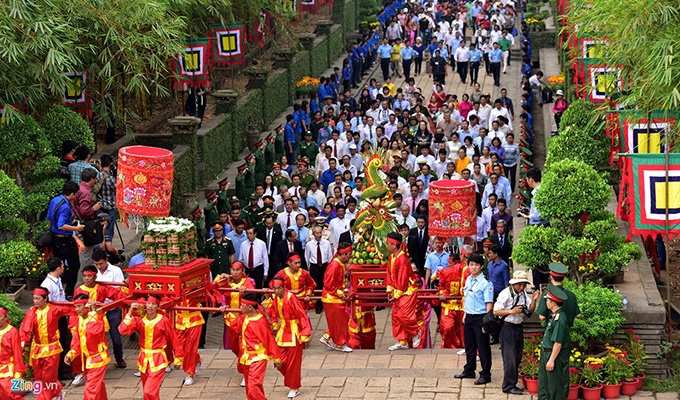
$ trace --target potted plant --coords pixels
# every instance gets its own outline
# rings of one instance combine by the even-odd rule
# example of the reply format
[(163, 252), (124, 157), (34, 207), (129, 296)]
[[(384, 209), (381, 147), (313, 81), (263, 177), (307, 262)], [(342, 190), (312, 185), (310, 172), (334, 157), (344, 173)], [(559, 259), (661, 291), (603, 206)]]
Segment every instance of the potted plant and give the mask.
[(623, 345), (622, 348), (628, 354), (627, 359), (630, 363), (631, 368), (633, 373), (633, 377), (637, 379), (636, 384), (636, 390), (641, 390), (644, 382), (645, 374), (646, 361), (649, 357), (645, 351), (644, 344), (642, 344), (640, 337), (635, 335), (633, 329), (626, 329), (626, 335), (628, 342)]
[(583, 361), (584, 363), (581, 372), (581, 382), (580, 386), (582, 390), (584, 400), (599, 400), (601, 396), (602, 386), (602, 361), (600, 358), (590, 357)]
[(316, 92), (320, 83), (319, 79), (308, 76), (304, 76), (301, 80), (296, 83), (296, 97), (299, 98), (305, 97), (309, 97), (312, 92)]
[(577, 400), (579, 393), (579, 387), (581, 380), (581, 371), (577, 368), (573, 367), (569, 367), (569, 375), (570, 387), (568, 396), (568, 400)]
[(619, 349), (608, 347), (609, 352), (603, 359), (603, 385), (602, 396), (606, 399), (613, 399), (619, 397), (623, 379), (625, 374), (626, 366), (625, 354)]
[(11, 299), (15, 300), (21, 293), (25, 287), (25, 285), (18, 287), (12, 286), (8, 286), (7, 281), (11, 278), (24, 275), (26, 265), (32, 265), (40, 254), (33, 244), (25, 240), (12, 240), (0, 244), (0, 287), (4, 293), (8, 293)]
[(538, 372), (540, 363), (538, 358), (532, 356), (530, 357), (524, 357), (521, 363), (521, 370), (524, 375), (525, 382), (525, 386), (527, 390), (530, 394), (538, 394)]
[(27, 282), (27, 289), (32, 290), (38, 287), (47, 274), (49, 270), (45, 261), (44, 254), (40, 254), (32, 264), (26, 266), (25, 271), (26, 278)]

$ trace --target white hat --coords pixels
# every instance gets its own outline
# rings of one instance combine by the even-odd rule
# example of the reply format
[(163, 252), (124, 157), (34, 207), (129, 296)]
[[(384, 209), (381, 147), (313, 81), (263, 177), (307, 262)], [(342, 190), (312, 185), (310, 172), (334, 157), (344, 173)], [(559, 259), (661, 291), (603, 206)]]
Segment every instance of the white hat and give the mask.
[(351, 143), (349, 146), (349, 149), (357, 149), (357, 145), (355, 143)]
[(563, 90), (560, 89), (556, 91), (556, 95), (564, 95), (564, 94)]
[(513, 277), (509, 282), (510, 286), (518, 283), (525, 283), (529, 284), (530, 283), (528, 279), (527, 278), (527, 274), (525, 271), (517, 270), (519, 271), (514, 271), (513, 276)]

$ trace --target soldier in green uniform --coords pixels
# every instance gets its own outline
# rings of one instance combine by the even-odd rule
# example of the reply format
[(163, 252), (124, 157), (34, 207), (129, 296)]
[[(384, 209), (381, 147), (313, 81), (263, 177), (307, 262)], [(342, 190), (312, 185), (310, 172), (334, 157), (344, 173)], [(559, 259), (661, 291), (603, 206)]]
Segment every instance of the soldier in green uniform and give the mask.
[(248, 225), (255, 227), (261, 225), (263, 218), (261, 214), (262, 210), (258, 205), (259, 196), (255, 193), (250, 195), (250, 204), (245, 208), (241, 210), (241, 218), (245, 220)]
[(263, 183), (267, 171), (266, 170), (265, 157), (264, 153), (265, 151), (265, 147), (264, 143), (261, 139), (256, 145), (257, 148), (255, 152), (255, 171), (254, 178), (256, 183)]
[(218, 182), (219, 188), (218, 194), (217, 209), (220, 210), (224, 210), (229, 211), (228, 198), (228, 189), (230, 184), (228, 178), (225, 178)]
[(236, 186), (235, 193), (237, 198), (246, 200), (251, 192), (253, 191), (249, 192), (246, 183), (247, 164), (245, 163), (237, 167), (238, 173), (235, 180)]
[(255, 159), (252, 153), (247, 156), (246, 155), (245, 160), (247, 168), (244, 175), (244, 181), (246, 192), (245, 196), (238, 196), (241, 202), (240, 204), (241, 208), (247, 207), (249, 197), (251, 193), (254, 193), (255, 181), (255, 174), (254, 170), (255, 166)]
[(308, 160), (316, 159), (317, 154), (319, 153), (319, 149), (317, 143), (312, 140), (312, 132), (307, 131), (304, 137), (304, 141), (300, 145), (298, 150), (299, 158), (307, 157)]
[(308, 157), (304, 156), (298, 160), (298, 174), (300, 178), (300, 186), (304, 187), (309, 189), (310, 183), (314, 180), (314, 176), (309, 173), (309, 161)]
[(198, 203), (191, 209), (191, 213), (194, 225), (196, 227), (197, 245), (197, 256), (202, 258), (205, 254), (206, 234), (205, 223), (205, 219), (203, 213), (203, 211)]
[[(567, 299), (561, 307), (566, 315), (569, 329), (573, 326), (574, 319), (580, 316), (580, 309), (578, 305), (576, 297), (573, 292), (568, 290), (563, 287), (563, 282), (568, 271), (567, 266), (558, 262), (554, 262), (549, 265), (550, 273), (550, 283), (548, 286), (548, 291), (552, 287), (558, 287), (566, 294)], [(536, 310), (536, 312), (541, 321), (545, 321), (550, 317), (551, 313), (546, 304), (546, 299), (542, 297)]]
[(272, 166), (272, 176), (274, 185), (278, 188), (283, 184), (287, 185), (290, 188), (291, 184), (290, 180), (281, 174), (281, 166), (280, 164), (275, 162)]
[(206, 241), (205, 252), (206, 257), (214, 260), (210, 267), (212, 276), (215, 277), (223, 273), (230, 274), (230, 265), (233, 263), (235, 250), (231, 240), (223, 235), (223, 226), (219, 223), (217, 223), (212, 226), (214, 237), (209, 239)]
[(538, 374), (539, 388), (539, 399), (554, 400), (567, 400), (569, 391), (569, 359), (571, 347), (568, 318), (563, 306), (568, 300), (567, 294), (556, 285), (548, 288), (548, 294), (543, 297), (551, 314), (544, 333), (541, 346), (540, 362)]
[(207, 202), (206, 206), (204, 208), (204, 212), (206, 225), (211, 225), (217, 221), (218, 221), (218, 210), (217, 206), (218, 198), (216, 191), (213, 191), (208, 194), (206, 198)]
[(399, 170), (398, 175), (407, 181), (410, 174), (410, 170), (409, 169), (404, 167), (403, 165), (403, 161), (401, 155), (394, 155), (393, 158), (394, 162), (394, 166), (398, 168)]
[[(265, 201), (265, 204), (263, 208), (262, 206), (262, 210), (260, 215), (263, 222), (265, 217), (272, 216), (275, 222), (278, 215), (278, 213), (274, 211), (273, 202), (269, 203)], [(264, 196), (267, 197), (269, 196)]]
[(266, 142), (264, 154), (265, 155), (264, 162), (265, 167), (273, 163), (275, 159), (275, 149), (274, 145), (275, 137), (273, 133), (271, 133), (266, 137)]
[(284, 154), (284, 145), (283, 130), (283, 126), (281, 125), (275, 129), (274, 147), (275, 151), (275, 160), (280, 160), (281, 158)]

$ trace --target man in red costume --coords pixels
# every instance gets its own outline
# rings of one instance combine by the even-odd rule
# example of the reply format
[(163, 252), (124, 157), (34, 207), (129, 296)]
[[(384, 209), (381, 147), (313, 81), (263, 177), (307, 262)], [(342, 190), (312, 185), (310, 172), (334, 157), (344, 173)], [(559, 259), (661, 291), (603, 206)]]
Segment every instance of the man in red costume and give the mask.
[(435, 277), (439, 277), (439, 293), (442, 310), (439, 327), (442, 338), (441, 348), (465, 348), (464, 344), (462, 320), (464, 315), (462, 299), (446, 299), (446, 296), (462, 296), (464, 284), (466, 279), (469, 274), (467, 270), (467, 265), (459, 260), (449, 258), (449, 267), (439, 271)]
[(144, 396), (144, 400), (160, 400), (160, 388), (166, 373), (166, 368), (172, 360), (167, 359), (172, 355), (172, 349), (176, 347), (176, 340), (172, 324), (168, 318), (158, 313), (161, 299), (157, 295), (149, 294), (145, 306), (146, 315), (142, 317), (132, 315), (133, 311), (140, 307), (140, 303), (133, 303), (119, 328), (121, 335), (129, 335), (136, 331), (139, 335), (139, 341), (140, 353), (136, 362), (141, 375)]
[[(116, 287), (96, 284), (96, 280), (98, 271), (95, 266), (90, 265), (83, 268), (83, 284), (77, 287), (74, 292), (74, 297), (80, 294), (85, 294), (93, 302), (97, 302), (104, 303), (105, 299), (116, 300), (126, 297), (124, 293)], [(71, 365), (74, 378), (71, 384), (73, 386), (80, 386), (85, 377), (83, 373), (83, 368), (80, 357), (72, 360)], [(70, 327), (72, 334), (77, 322), (71, 322)], [(105, 315), (103, 318), (106, 319)]]
[(375, 349), (376, 329), (376, 325), (374, 307), (370, 306), (359, 306), (359, 300), (352, 300), (350, 308), (349, 331), (350, 338), (349, 341), (349, 346), (353, 349)]
[[(301, 384), (301, 371), (304, 343), (309, 342), (312, 334), (312, 329), (301, 301), (294, 295), (286, 290), (284, 279), (276, 275), (272, 280), (272, 287), (274, 294), (267, 307), (272, 329), (276, 332), (275, 338), (281, 352), (281, 366), (279, 370), (284, 377), (284, 384), (291, 389), (287, 398), (298, 397)], [(300, 254), (293, 253), (297, 255), (288, 258), (288, 263), (300, 263)]]
[[(230, 274), (221, 274), (215, 279), (218, 286), (226, 286), (233, 289), (238, 289), (238, 291), (228, 293), (222, 296), (222, 307), (225, 326), (223, 340), (225, 349), (231, 349), (235, 356), (239, 359), (241, 355), (240, 332), (233, 329), (232, 324), (234, 320), (238, 318), (238, 313), (223, 311), (229, 308), (233, 309), (237, 309), (241, 308), (241, 299), (246, 289), (255, 289), (255, 283), (253, 279), (249, 278), (244, 275), (244, 265), (240, 262), (235, 262), (231, 265)], [(244, 374), (241, 364), (237, 362), (237, 369), (239, 373)], [(245, 377), (241, 383), (240, 387), (245, 387)]]
[(0, 398), (7, 400), (24, 400), (17, 392), (12, 392), (12, 379), (19, 379), (26, 370), (25, 365), (23, 361), (22, 350), (19, 331), (14, 327), (10, 325), (8, 310), (4, 307), (0, 306)]
[(233, 321), (232, 328), (240, 333), (241, 356), (238, 361), (242, 368), (245, 378), (246, 400), (267, 400), (264, 391), (264, 380), (268, 361), (273, 359), (274, 365), (277, 369), (281, 368), (281, 354), (265, 316), (259, 312), (257, 297), (254, 293), (245, 293), (241, 299), (241, 315)]
[(304, 309), (315, 309), (315, 302), (309, 300), (309, 297), (314, 295), (316, 284), (308, 271), (301, 269), (301, 255), (295, 251), (288, 254), (287, 267), (279, 271), (276, 276), (283, 278), (285, 289), (293, 291), (297, 291), (296, 297), (303, 302)]
[(345, 352), (353, 352), (348, 344), (349, 340), (349, 315), (347, 311), (346, 304), (350, 294), (345, 279), (346, 269), (346, 265), (351, 257), (352, 247), (350, 243), (343, 242), (339, 243), (336, 255), (328, 266), (324, 278), (324, 285), (322, 293), (322, 300), (326, 314), (328, 328), (319, 341), (332, 349)]
[(417, 315), (418, 291), (420, 280), (412, 270), (410, 260), (403, 250), (402, 237), (400, 233), (393, 232), (388, 235), (386, 246), (390, 254), (387, 265), (386, 286), (389, 301), (393, 303), (392, 312), (392, 331), (397, 343), (389, 347), (390, 351), (409, 348), (409, 340), (412, 347), (416, 348), (420, 345), (421, 337), (421, 331), (417, 321)]
[(70, 350), (63, 360), (68, 366), (76, 359), (80, 359), (85, 371), (86, 379), (84, 390), (84, 400), (108, 400), (107, 393), (104, 381), (104, 377), (111, 357), (108, 352), (108, 342), (106, 334), (109, 329), (106, 317), (96, 312), (94, 301), (89, 298), (87, 294), (81, 293), (75, 295), (73, 303), (78, 316), (73, 332)]
[[(174, 364), (175, 368), (181, 367), (187, 375), (184, 379), (184, 385), (188, 386), (194, 384), (194, 377), (200, 369), (201, 361), (198, 350), (202, 327), (205, 321), (200, 311), (194, 311), (180, 310), (175, 313), (175, 333), (177, 340), (177, 345), (175, 349), (175, 353)], [(201, 303), (193, 298), (180, 303), (182, 307), (200, 307)]]
[(37, 395), (36, 400), (50, 400), (58, 396), (63, 396), (61, 383), (57, 380), (60, 357), (62, 347), (59, 341), (58, 324), (59, 318), (63, 316), (75, 316), (75, 312), (72, 306), (60, 306), (50, 305), (47, 299), (50, 291), (42, 287), (34, 289), (33, 296), (34, 306), (29, 309), (26, 314), (20, 328), (21, 345), (22, 349), (32, 338), (30, 356), (34, 374), (34, 380), (43, 382), (43, 390)]

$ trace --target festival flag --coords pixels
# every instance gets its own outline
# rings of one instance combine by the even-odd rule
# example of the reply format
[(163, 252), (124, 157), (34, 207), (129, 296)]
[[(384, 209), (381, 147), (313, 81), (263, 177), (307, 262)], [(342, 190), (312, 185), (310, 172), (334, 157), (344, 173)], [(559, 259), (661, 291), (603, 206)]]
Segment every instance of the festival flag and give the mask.
[(62, 103), (71, 110), (85, 116), (90, 117), (92, 113), (91, 104), (90, 81), (88, 78), (88, 69), (82, 72), (72, 73), (64, 73), (63, 75), (68, 79), (66, 88), (62, 91)]
[(640, 110), (622, 110), (617, 113), (620, 127), (620, 151), (628, 153), (665, 153), (665, 149), (666, 135), (670, 132), (679, 116), (679, 111), (663, 110), (654, 110), (648, 113)]
[(5, 112), (10, 113), (9, 109), (12, 108), (14, 109), (14, 112), (18, 112), (18, 104), (4, 104), (0, 103), (0, 126), (1, 128), (4, 123), (6, 118)]
[(259, 43), (260, 47), (264, 47), (265, 41), (265, 37), (270, 36), (271, 24), (271, 15), (268, 11), (262, 10), (252, 25), (252, 30), (249, 36), (249, 41), (254, 41)]
[[(643, 235), (664, 233), (667, 225), (671, 237), (678, 235), (680, 231), (680, 154), (638, 154), (626, 154), (624, 165), (624, 180), (622, 184), (619, 208), (616, 213), (622, 218), (626, 217), (630, 224), (630, 235), (639, 234)], [(666, 166), (666, 157), (668, 157), (668, 166)], [(668, 182), (665, 181), (668, 174)]]
[(225, 27), (221, 25), (213, 25), (211, 38), (213, 43), (212, 50), (212, 59), (215, 64), (220, 65), (230, 65), (241, 64), (245, 62), (245, 28), (243, 23), (235, 23)]
[(320, 8), (321, 4), (320, 4), (322, 0), (300, 0), (300, 9), (302, 12), (311, 13), (317, 12)]
[(177, 55), (174, 61), (175, 71), (175, 86), (182, 84), (196, 87), (204, 85), (208, 82), (209, 78), (208, 70), (209, 66), (209, 60), (208, 56), (209, 50), (209, 41), (207, 38), (188, 40), (187, 45), (184, 52)]
[(283, 0), (283, 12), (284, 14), (292, 17), (292, 21), (295, 22), (299, 20), (301, 8), (301, 0)]
[(611, 95), (624, 89), (624, 85), (621, 65), (615, 66), (607, 66), (599, 59), (579, 59), (584, 63), (585, 77), (585, 86), (578, 96), (594, 103), (604, 103)]

